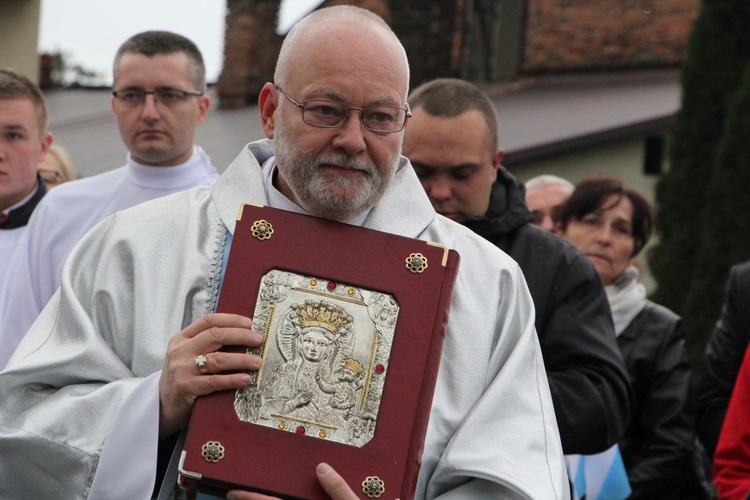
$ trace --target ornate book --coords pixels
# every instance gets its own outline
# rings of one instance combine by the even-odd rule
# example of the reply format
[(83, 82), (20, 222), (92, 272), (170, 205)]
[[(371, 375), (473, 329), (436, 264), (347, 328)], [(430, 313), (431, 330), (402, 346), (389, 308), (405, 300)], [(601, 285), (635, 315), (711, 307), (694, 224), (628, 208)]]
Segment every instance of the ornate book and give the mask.
[(253, 328), (264, 335), (264, 343), (253, 351), (263, 357), (262, 369), (251, 373), (252, 383), (242, 390), (215, 393), (196, 400), (180, 462), (180, 484), (208, 493), (222, 494), (231, 489), (246, 489), (285, 498), (328, 498), (314, 474), (317, 463), (328, 462), (362, 498), (412, 498), (414, 494), (459, 256), (456, 252), (436, 244), (247, 203), (242, 207), (231, 245), (217, 309), (253, 317)]

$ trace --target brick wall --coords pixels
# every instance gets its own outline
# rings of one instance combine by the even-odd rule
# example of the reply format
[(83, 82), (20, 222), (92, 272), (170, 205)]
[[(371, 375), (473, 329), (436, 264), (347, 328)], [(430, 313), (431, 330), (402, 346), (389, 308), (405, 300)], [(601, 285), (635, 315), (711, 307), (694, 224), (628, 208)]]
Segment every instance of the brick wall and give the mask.
[(391, 18), (390, 25), (405, 47), (409, 59), (411, 76), (411, 89), (428, 80), (440, 76), (457, 76), (460, 61), (461, 33), (460, 25), (456, 20), (462, 18), (463, 0), (433, 2), (402, 0), (394, 0), (391, 4)]
[[(432, 78), (449, 76), (480, 80), (494, 80), (493, 71), (472, 69), (478, 60), (488, 68), (506, 66), (505, 78), (528, 74), (675, 66), (682, 62), (689, 33), (702, 0), (525, 0), (497, 0), (500, 8), (486, 9), (492, 2), (475, 0), (327, 0), (322, 6), (347, 3), (367, 8), (384, 17), (401, 40), (410, 59), (412, 88)], [(280, 0), (227, 0), (228, 9), (225, 38), (224, 65), (217, 87), (222, 107), (254, 103), (263, 84), (272, 80), (275, 64), (283, 37), (274, 33)], [(492, 20), (486, 19), (489, 15), (496, 17), (504, 34), (517, 33), (520, 40), (503, 42), (501, 47), (491, 46)], [(485, 26), (474, 25), (472, 29), (465, 26), (467, 19)], [(519, 13), (516, 17), (507, 15), (513, 10)], [(516, 23), (510, 27), (501, 23)]]
[(587, 69), (603, 69), (676, 65), (682, 61), (689, 32), (699, 9), (700, 0), (528, 0), (526, 16), (524, 44), (520, 73), (553, 72)]
[(273, 79), (274, 67), (283, 38), (275, 33), (276, 21), (281, 0), (227, 0), (227, 9), (223, 67), (217, 83), (217, 89), (222, 107), (236, 107), (257, 102), (257, 97), (264, 83)]
[[(255, 104), (261, 89), (266, 82), (272, 81), (277, 58), (283, 41), (283, 36), (275, 34), (281, 0), (227, 0), (227, 9), (223, 68), (216, 86), (221, 106), (227, 108)], [(330, 0), (323, 3), (321, 7), (345, 3), (366, 8), (388, 19), (388, 0), (366, 0), (352, 1)]]

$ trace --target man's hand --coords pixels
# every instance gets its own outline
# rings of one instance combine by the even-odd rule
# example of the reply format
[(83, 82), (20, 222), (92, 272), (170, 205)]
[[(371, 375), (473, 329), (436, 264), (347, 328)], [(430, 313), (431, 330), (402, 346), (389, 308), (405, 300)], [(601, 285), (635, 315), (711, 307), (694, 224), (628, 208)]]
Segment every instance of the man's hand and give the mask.
[(322, 463), (317, 466), (316, 471), (317, 476), (320, 483), (333, 500), (355, 500), (359, 498), (357, 496), (341, 476), (337, 473), (326, 463)]
[[(333, 500), (357, 500), (358, 498), (340, 475), (333, 470), (328, 464), (322, 463), (317, 466), (316, 471), (317, 476), (320, 483)], [(279, 500), (277, 498), (261, 494), (237, 490), (233, 490), (227, 493), (227, 499), (232, 500)]]
[[(237, 346), (256, 347), (262, 343), (263, 337), (258, 333), (251, 330), (252, 322), (248, 317), (231, 314), (209, 314), (200, 318), (170, 339), (160, 380), (160, 437), (165, 437), (187, 426), (194, 402), (197, 397), (218, 391), (241, 388), (250, 384), (250, 376), (246, 373), (222, 373), (228, 371), (244, 371), (257, 370), (261, 365), (262, 360), (259, 356), (243, 353), (216, 352), (223, 346)], [(202, 375), (196, 363), (196, 358), (201, 355), (206, 355), (206, 373)]]

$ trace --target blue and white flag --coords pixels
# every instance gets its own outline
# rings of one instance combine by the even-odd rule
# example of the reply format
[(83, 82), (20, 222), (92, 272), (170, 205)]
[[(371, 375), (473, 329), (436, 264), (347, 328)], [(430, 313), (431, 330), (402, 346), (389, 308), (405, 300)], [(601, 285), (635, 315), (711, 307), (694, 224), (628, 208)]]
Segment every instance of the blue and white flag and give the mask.
[(618, 445), (615, 445), (602, 453), (591, 455), (566, 455), (565, 460), (569, 478), (573, 486), (573, 500), (580, 500), (584, 498), (588, 500), (623, 500), (629, 497), (631, 490), (624, 465)]

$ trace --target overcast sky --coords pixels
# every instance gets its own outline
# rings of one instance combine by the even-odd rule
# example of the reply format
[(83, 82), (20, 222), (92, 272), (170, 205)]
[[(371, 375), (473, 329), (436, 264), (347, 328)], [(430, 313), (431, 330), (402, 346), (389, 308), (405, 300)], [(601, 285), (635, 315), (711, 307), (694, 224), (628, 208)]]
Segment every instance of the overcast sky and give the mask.
[[(205, 59), (208, 82), (215, 82), (222, 69), (226, 0), (129, 0), (125, 2), (94, 0), (42, 0), (39, 43), (39, 52), (62, 52), (70, 64), (78, 64), (88, 70), (96, 71), (104, 77), (104, 83), (111, 84), (111, 66), (114, 55), (120, 44), (132, 35), (142, 31), (155, 29), (173, 31), (189, 38), (197, 44)], [(304, 14), (320, 4), (323, 0), (282, 0), (279, 30), (284, 32)]]

